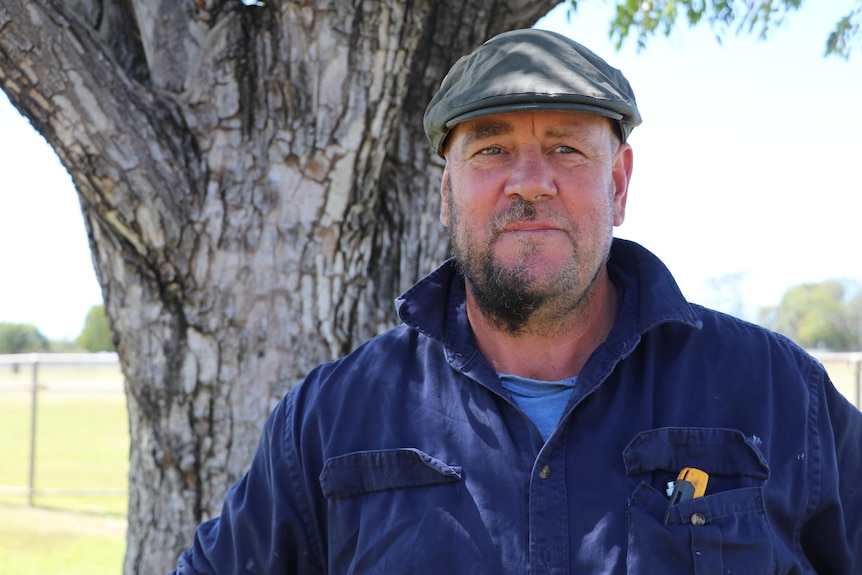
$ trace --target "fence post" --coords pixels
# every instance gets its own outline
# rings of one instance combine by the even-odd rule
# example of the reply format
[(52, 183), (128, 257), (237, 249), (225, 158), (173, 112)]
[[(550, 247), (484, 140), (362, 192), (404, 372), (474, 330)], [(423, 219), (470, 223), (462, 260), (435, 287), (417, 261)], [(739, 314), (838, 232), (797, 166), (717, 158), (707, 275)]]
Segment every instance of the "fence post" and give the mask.
[(34, 507), (35, 477), (36, 437), (37, 423), (38, 383), (38, 356), (33, 353), (32, 360), (31, 403), (31, 409), (29, 457), (28, 482), (28, 503), (30, 507)]

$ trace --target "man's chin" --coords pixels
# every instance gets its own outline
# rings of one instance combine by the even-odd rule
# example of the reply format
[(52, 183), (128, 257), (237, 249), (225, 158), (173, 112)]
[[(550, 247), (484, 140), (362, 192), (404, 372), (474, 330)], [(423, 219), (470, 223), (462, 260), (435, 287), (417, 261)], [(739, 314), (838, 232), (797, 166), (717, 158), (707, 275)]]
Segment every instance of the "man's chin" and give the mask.
[(517, 280), (523, 290), (530, 292), (543, 292), (550, 287), (556, 284), (568, 274), (568, 267), (558, 262), (543, 260), (533, 260), (529, 261), (520, 261), (509, 263), (499, 261), (499, 269), (503, 272), (500, 277), (506, 277)]

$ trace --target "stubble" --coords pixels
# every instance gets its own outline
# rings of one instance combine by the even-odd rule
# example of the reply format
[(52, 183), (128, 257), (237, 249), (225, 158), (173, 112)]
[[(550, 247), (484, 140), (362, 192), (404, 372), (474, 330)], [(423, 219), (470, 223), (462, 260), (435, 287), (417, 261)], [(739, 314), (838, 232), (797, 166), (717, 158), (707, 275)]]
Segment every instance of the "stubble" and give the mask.
[(462, 230), (462, 217), (449, 182), (448, 205), (450, 216), (449, 231), (453, 256), (482, 314), (496, 327), (512, 335), (539, 332), (545, 334), (564, 330), (576, 316), (577, 310), (589, 304), (590, 287), (594, 284), (607, 260), (607, 252), (600, 259), (600, 264), (585, 277), (575, 231), (567, 233), (572, 246), (570, 259), (557, 273), (553, 280), (541, 286), (526, 262), (532, 253), (541, 248), (533, 244), (525, 242), (515, 263), (506, 266), (495, 256), (493, 247), (506, 226), (520, 222), (528, 222), (536, 219), (539, 208), (533, 203), (517, 197), (487, 224), (485, 237), (489, 239), (483, 246), (464, 234), (468, 230)]

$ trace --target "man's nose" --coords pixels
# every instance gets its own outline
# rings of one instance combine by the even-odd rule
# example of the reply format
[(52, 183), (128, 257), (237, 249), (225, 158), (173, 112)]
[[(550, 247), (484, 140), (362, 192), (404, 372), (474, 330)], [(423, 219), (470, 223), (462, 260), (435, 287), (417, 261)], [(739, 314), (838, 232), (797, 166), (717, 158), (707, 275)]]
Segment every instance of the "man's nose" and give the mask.
[(538, 150), (529, 150), (518, 153), (512, 167), (511, 172), (505, 186), (505, 193), (509, 196), (518, 196), (527, 201), (534, 201), (555, 196), (557, 192), (553, 171), (546, 157)]

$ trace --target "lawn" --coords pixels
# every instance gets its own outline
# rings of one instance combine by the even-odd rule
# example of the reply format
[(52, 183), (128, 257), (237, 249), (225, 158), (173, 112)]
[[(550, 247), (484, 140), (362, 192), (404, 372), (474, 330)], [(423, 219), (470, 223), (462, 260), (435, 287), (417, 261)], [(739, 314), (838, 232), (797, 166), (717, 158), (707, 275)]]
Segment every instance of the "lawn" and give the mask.
[[(30, 507), (25, 493), (0, 492), (0, 573), (23, 574), (62, 573), (66, 575), (120, 574), (125, 550), (126, 496), (128, 465), (128, 427), (125, 398), (122, 391), (80, 391), (83, 382), (118, 381), (116, 369), (109, 377), (101, 367), (88, 374), (85, 369), (41, 366), (38, 381), (47, 383), (49, 388), (38, 394), (34, 507)], [(28, 474), (31, 395), (26, 391), (9, 391), (10, 385), (30, 382), (29, 367), (14, 374), (9, 366), (0, 366), (0, 452), (4, 456), (0, 468), (0, 486), (22, 488), (28, 484)], [(64, 490), (107, 490), (107, 495), (63, 493)]]
[(95, 514), (57, 509), (29, 508), (24, 501), (18, 503), (0, 503), (0, 573), (20, 575), (39, 575), (53, 573), (68, 575), (117, 575), (121, 573), (125, 546), (125, 517)]

